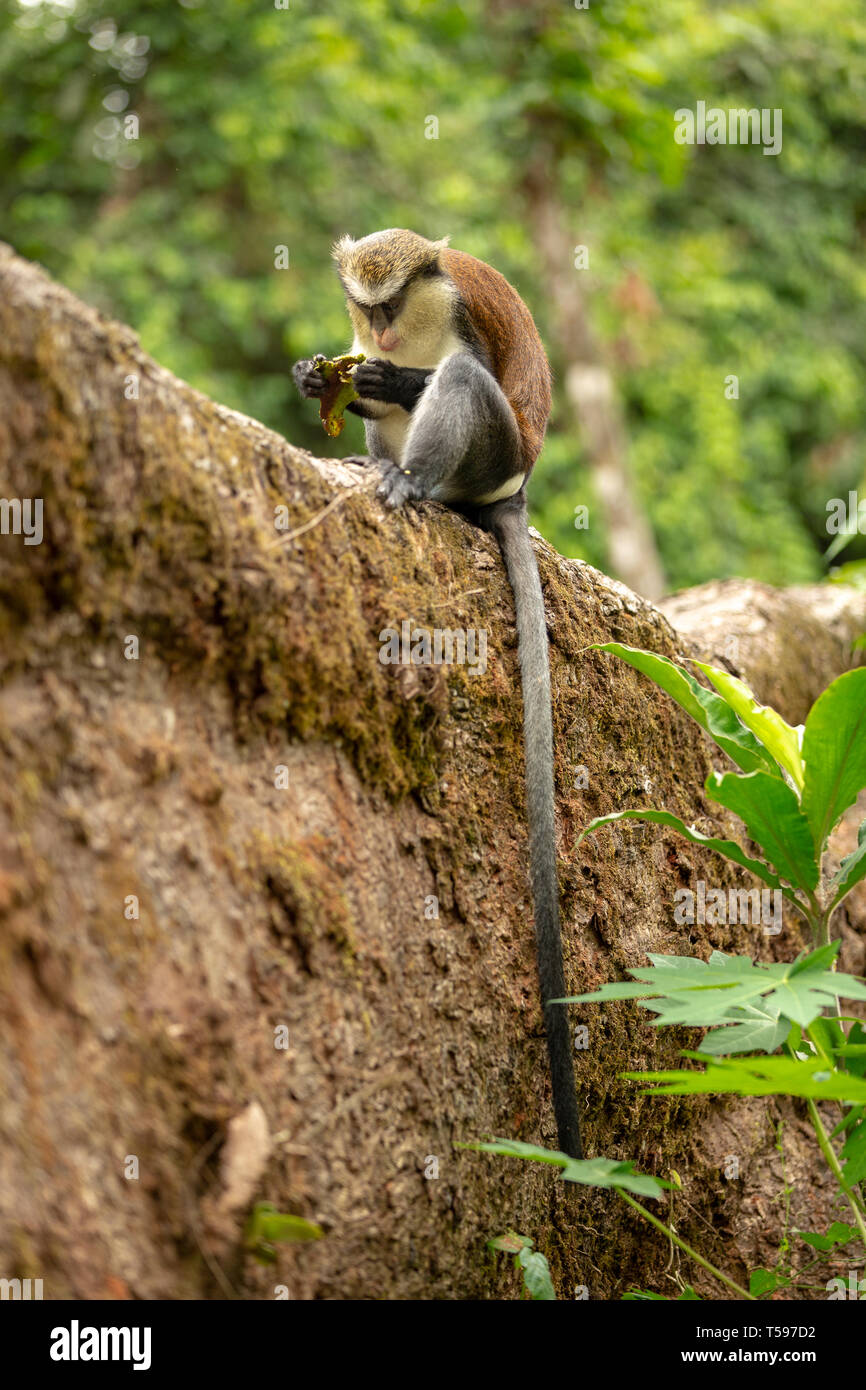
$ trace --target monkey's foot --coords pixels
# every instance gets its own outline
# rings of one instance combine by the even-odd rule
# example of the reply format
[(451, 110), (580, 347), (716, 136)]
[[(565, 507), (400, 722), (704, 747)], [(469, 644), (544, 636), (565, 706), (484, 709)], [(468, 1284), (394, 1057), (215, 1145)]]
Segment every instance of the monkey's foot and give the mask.
[(381, 460), (382, 480), (377, 490), (377, 496), (384, 499), (387, 506), (393, 509), (399, 508), (408, 500), (416, 500), (425, 496), (426, 492), (415, 475), (388, 460)]

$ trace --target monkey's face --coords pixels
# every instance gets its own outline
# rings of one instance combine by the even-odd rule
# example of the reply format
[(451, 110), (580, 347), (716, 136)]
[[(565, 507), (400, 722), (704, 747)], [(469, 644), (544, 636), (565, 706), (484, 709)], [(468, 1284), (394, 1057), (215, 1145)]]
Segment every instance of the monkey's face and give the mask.
[(429, 365), (439, 359), (433, 354), (450, 327), (453, 315), (454, 287), (447, 278), (437, 273), (416, 277), (409, 283), (392, 289), (388, 298), (379, 301), (369, 294), (369, 303), (347, 293), (347, 307), (355, 330), (356, 338), (367, 355), (387, 354), (404, 365), (416, 365), (402, 360), (407, 353), (418, 358), (417, 365)]
[(355, 331), (355, 349), (373, 357), (385, 354), (398, 365), (433, 365), (439, 359), (436, 351), (452, 323), (455, 288), (439, 267), (438, 258), (447, 241), (433, 242), (403, 229), (389, 229), (356, 242), (346, 236), (334, 247), (334, 255), (347, 300), (347, 306)]

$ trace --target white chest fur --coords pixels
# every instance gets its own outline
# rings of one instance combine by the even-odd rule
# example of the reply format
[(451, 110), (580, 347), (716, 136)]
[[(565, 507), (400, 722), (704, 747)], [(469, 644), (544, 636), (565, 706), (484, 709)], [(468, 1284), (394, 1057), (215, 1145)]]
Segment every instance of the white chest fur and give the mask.
[[(392, 362), (398, 366), (435, 369), (441, 361), (456, 352), (466, 351), (465, 344), (452, 332), (433, 338), (398, 345), (394, 351), (386, 352), (376, 346), (370, 333), (358, 330), (350, 350), (352, 354), (363, 353), (369, 358), (376, 358)], [(411, 421), (411, 415), (400, 406), (367, 400), (363, 401), (376, 420), (376, 428), (384, 455), (396, 463), (401, 461)]]

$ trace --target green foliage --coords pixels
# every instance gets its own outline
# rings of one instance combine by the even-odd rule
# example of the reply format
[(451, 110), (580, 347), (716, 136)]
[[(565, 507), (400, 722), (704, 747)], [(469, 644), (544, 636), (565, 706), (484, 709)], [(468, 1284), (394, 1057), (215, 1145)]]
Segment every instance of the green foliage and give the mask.
[(547, 1260), (541, 1252), (533, 1250), (533, 1240), (510, 1230), (503, 1236), (495, 1238), (488, 1242), (488, 1248), (497, 1251), (504, 1251), (514, 1256), (515, 1267), (521, 1271), (525, 1290), (533, 1301), (555, 1301), (556, 1297)]
[[(811, 827), (816, 852), (820, 853), (830, 833), (866, 784), (866, 667), (843, 674), (820, 696), (808, 715), (803, 738), (803, 758), (806, 768), (806, 782), (802, 798), (803, 810)], [(857, 879), (866, 872), (865, 863)]]
[(686, 1051), (682, 1055), (706, 1064), (703, 1071), (682, 1070), (622, 1073), (630, 1079), (655, 1082), (656, 1086), (643, 1093), (686, 1094), (736, 1094), (741, 1096), (774, 1095), (796, 1096), (818, 1100), (835, 1100), (851, 1104), (866, 1102), (866, 1080), (826, 1064), (824, 1060), (814, 1055), (806, 1060), (785, 1056), (731, 1058)]
[[(729, 708), (745, 727), (750, 730), (778, 767), (788, 774), (798, 794), (803, 794), (804, 775), (797, 730), (792, 727), (771, 707), (759, 704), (746, 684), (729, 673), (697, 660), (694, 664), (702, 671), (716, 688)], [(771, 767), (771, 771), (778, 777), (777, 769)]]
[[(853, 1227), (835, 1221), (825, 1233), (799, 1233), (820, 1257), (857, 1239), (866, 1251), (866, 1204), (857, 1189), (866, 1178), (866, 1027), (841, 1015), (840, 999), (866, 1000), (866, 981), (834, 970), (840, 942), (827, 939), (830, 915), (852, 885), (866, 875), (866, 825), (860, 827), (858, 846), (828, 883), (821, 883), (821, 861), (830, 833), (866, 783), (866, 669), (846, 672), (816, 700), (801, 735), (769, 707), (760, 706), (744, 683), (704, 663), (697, 664), (716, 689), (708, 692), (675, 662), (616, 643), (597, 648), (615, 654), (658, 682), (742, 770), (708, 776), (706, 794), (736, 813), (770, 862), (751, 860), (736, 843), (705, 837), (668, 811), (629, 808), (593, 820), (583, 834), (624, 818), (642, 818), (669, 826), (746, 867), (764, 881), (779, 886), (810, 920), (822, 944), (789, 963), (763, 963), (713, 950), (708, 961), (670, 955), (649, 955), (649, 966), (630, 969), (633, 981), (613, 982), (560, 1004), (636, 1000), (655, 1014), (654, 1024), (710, 1028), (700, 1051), (683, 1051), (695, 1068), (623, 1073), (629, 1079), (651, 1084), (643, 1094), (785, 1096), (805, 1099), (819, 1149), (854, 1217)], [(473, 1147), (559, 1166), (566, 1178), (609, 1188), (721, 1282), (746, 1299), (766, 1298), (798, 1281), (786, 1258), (790, 1187), (785, 1184), (785, 1234), (778, 1268), (753, 1270), (746, 1291), (682, 1240), (672, 1222), (667, 1226), (633, 1198), (620, 1174), (624, 1168), (636, 1193), (642, 1183), (644, 1195), (661, 1196), (659, 1182), (613, 1160), (575, 1160), (528, 1145), (501, 1141)], [(829, 1136), (815, 1102), (837, 1102), (843, 1117)], [(661, 1295), (632, 1290), (627, 1300), (659, 1299)], [(839, 1133), (846, 1137), (838, 1156), (831, 1142)], [(689, 1286), (679, 1297), (695, 1296)]]
[(666, 657), (616, 642), (593, 644), (589, 649), (615, 654), (639, 671), (647, 675), (676, 700), (683, 710), (709, 734), (721, 749), (745, 772), (765, 771), (779, 777), (778, 765), (763, 744), (743, 723), (730, 703), (719, 695), (703, 686), (692, 674)]
[(775, 1272), (759, 1267), (750, 1273), (749, 1290), (756, 1297), (772, 1294), (780, 1284)]
[(276, 1243), (305, 1243), (323, 1238), (324, 1233), (318, 1225), (298, 1216), (279, 1212), (273, 1203), (260, 1202), (255, 1204), (248, 1221), (245, 1236), (245, 1244), (256, 1259), (262, 1264), (273, 1264), (276, 1259)]
[[(866, 36), (866, 18), (847, 0), (756, 0), (730, 8), (708, 0), (673, 0), (661, 7), (620, 0), (581, 12), (562, 0), (493, 7), (485, 0), (323, 0), (282, 10), (252, 0), (143, 6), (130, 0), (12, 0), (0, 9), (0, 231), (22, 254), (38, 259), (83, 297), (134, 326), (146, 350), (193, 384), (316, 451), (338, 454), (361, 447), (360, 422), (330, 444), (287, 376), (292, 359), (344, 348), (349, 330), (327, 247), (339, 234), (398, 224), (441, 236), (497, 265), (525, 294), (551, 346), (557, 383), (567, 367), (551, 338), (550, 287), (544, 283), (528, 224), (531, 179), (541, 152), (574, 241), (590, 247), (590, 269), (580, 272), (594, 327), (624, 403), (632, 466), (673, 587), (734, 573), (778, 583), (814, 579), (825, 570), (826, 501), (863, 481), (866, 339), (862, 331)], [(589, 472), (559, 386), (552, 426), (532, 490), (536, 521), (562, 551), (607, 564)], [(783, 108), (784, 150), (766, 158), (757, 147), (682, 147), (673, 140), (673, 112), (699, 98), (723, 106)], [(574, 507), (590, 504), (590, 530), (574, 530)], [(138, 140), (125, 139), (122, 122), (131, 113), (141, 120)], [(276, 246), (289, 247), (290, 268), (275, 269)], [(725, 378), (739, 378), (739, 400), (725, 399)], [(854, 564), (865, 549), (859, 536), (845, 552)], [(439, 121), (438, 138), (425, 138), (431, 112)]]
[(835, 941), (808, 954), (803, 953), (792, 963), (757, 963), (744, 956), (729, 956), (713, 950), (708, 963), (696, 958), (650, 954), (650, 966), (629, 970), (638, 983), (609, 982), (593, 992), (574, 997), (570, 1002), (597, 1002), (634, 997), (659, 1016), (653, 1021), (656, 1026), (676, 1024), (713, 1029), (704, 1040), (702, 1051), (712, 1054), (736, 1054), (754, 1047), (770, 1054), (786, 1040), (793, 1024), (806, 1029), (841, 997), (866, 1000), (866, 984), (852, 976), (831, 970), (840, 944)]
[(820, 1251), (829, 1251), (840, 1245), (845, 1245), (860, 1238), (856, 1228), (841, 1222), (832, 1222), (825, 1235), (801, 1231), (797, 1232), (800, 1238), (807, 1244)]
[(671, 813), (652, 809), (625, 809), (596, 818), (583, 831), (577, 843), (594, 830), (622, 819), (641, 819), (666, 824), (691, 841), (715, 850), (780, 890), (808, 919), (818, 939), (827, 941), (830, 915), (866, 872), (866, 828), (861, 826), (856, 850), (847, 856), (833, 878), (821, 886), (821, 863), (830, 834), (866, 783), (866, 667), (844, 673), (823, 692), (810, 711), (801, 737), (773, 708), (759, 705), (745, 683), (705, 663), (696, 663), (717, 688), (717, 697), (703, 690), (686, 671), (666, 659), (615, 642), (592, 648), (612, 652), (652, 678), (676, 700), (739, 767), (760, 768), (739, 773), (710, 773), (704, 786), (708, 797), (738, 814), (752, 840), (763, 849), (767, 862), (753, 859), (736, 843), (704, 836)]
[(561, 1168), (563, 1179), (587, 1186), (622, 1189), (640, 1195), (651, 1197), (661, 1196), (664, 1188), (670, 1185), (650, 1176), (637, 1173), (632, 1163), (600, 1158), (576, 1160), (563, 1153), (519, 1141), (497, 1140), (470, 1144), (460, 1144), (456, 1147), (537, 1162)]

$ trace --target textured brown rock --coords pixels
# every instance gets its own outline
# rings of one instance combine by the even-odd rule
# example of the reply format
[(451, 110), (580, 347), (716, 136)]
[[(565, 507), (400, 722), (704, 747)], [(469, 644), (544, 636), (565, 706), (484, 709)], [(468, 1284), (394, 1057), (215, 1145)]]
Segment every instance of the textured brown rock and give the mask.
[[(297, 1299), (516, 1297), (511, 1265), (485, 1252), (486, 1239), (513, 1225), (547, 1252), (561, 1296), (616, 1297), (631, 1284), (664, 1288), (669, 1249), (606, 1193), (564, 1198), (549, 1172), (453, 1148), (492, 1133), (553, 1144), (527, 882), (517, 671), (511, 600), (494, 543), (432, 503), (397, 518), (384, 513), (362, 468), (319, 462), (253, 422), (205, 399), (145, 357), (129, 330), (105, 320), (7, 250), (0, 257), (0, 494), (44, 499), (44, 543), (0, 535), (0, 1042), (5, 1087), (0, 1114), (0, 1274), (44, 1278), (46, 1297), (270, 1297), (280, 1283)], [(675, 927), (673, 891), (700, 876), (717, 885), (743, 880), (665, 831), (632, 825), (603, 832), (574, 852), (575, 835), (590, 816), (626, 804), (661, 804), (709, 829), (721, 824), (701, 794), (713, 750), (664, 695), (613, 658), (584, 650), (609, 637), (673, 654), (688, 647), (657, 610), (610, 580), (538, 543), (552, 638), (567, 975), (575, 991), (593, 987), (657, 950), (706, 952), (711, 945), (792, 956), (805, 940), (793, 918), (770, 948), (755, 930)], [(781, 1232), (775, 1125), (783, 1113), (788, 1167), (809, 1174), (814, 1152), (794, 1113), (777, 1107), (645, 1098), (617, 1077), (627, 1067), (668, 1064), (693, 1034), (664, 1038), (630, 1005), (574, 1011), (591, 1031), (579, 1065), (588, 1152), (627, 1157), (663, 1177), (674, 1166), (687, 1184), (677, 1227), (731, 1273), (770, 1257)], [(771, 617), (753, 648), (754, 586), (726, 586), (726, 631), (742, 638), (747, 674), (794, 719), (850, 658), (846, 638), (866, 626), (864, 596), (834, 593), (833, 641), (810, 597), (793, 616), (788, 599), (760, 591)], [(264, 1164), (256, 1197), (323, 1225), (324, 1240), (280, 1252), (276, 1267), (260, 1268), (243, 1251), (244, 1212), (226, 1214), (220, 1153), (230, 1122), (257, 1103), (266, 1117), (249, 1172)], [(379, 632), (408, 618), (423, 626), (487, 630), (487, 668), (384, 666)], [(813, 659), (807, 671), (771, 651), (768, 637), (789, 621)], [(795, 1221), (815, 1228), (831, 1195), (808, 1177)], [(862, 970), (863, 900), (846, 927), (846, 966)], [(678, 614), (700, 633), (701, 594), (676, 598)], [(735, 1144), (744, 1177), (726, 1183), (718, 1167)], [(273, 528), (279, 506), (287, 508), (289, 535)]]

